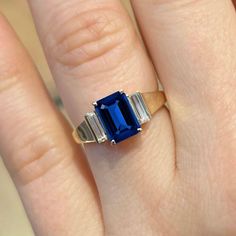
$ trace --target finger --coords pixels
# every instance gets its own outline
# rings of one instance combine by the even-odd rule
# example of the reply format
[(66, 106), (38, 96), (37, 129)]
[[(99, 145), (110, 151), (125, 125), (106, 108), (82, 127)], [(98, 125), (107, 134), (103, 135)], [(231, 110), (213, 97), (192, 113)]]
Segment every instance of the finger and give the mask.
[[(236, 93), (235, 92), (236, 82), (235, 78), (236, 58), (236, 47), (235, 43), (236, 35), (236, 16), (234, 7), (230, 0), (218, 1), (206, 0), (208, 1), (195, 1), (191, 0), (183, 1), (164, 1), (160, 0), (152, 1), (146, 1), (138, 0), (132, 2), (144, 36), (168, 98), (172, 118), (174, 126), (177, 145), (177, 162), (178, 168), (188, 171), (190, 175), (195, 175), (196, 171), (202, 170), (207, 173), (203, 168), (210, 168), (221, 165), (223, 168), (225, 159), (229, 155), (223, 155), (221, 149), (223, 145), (217, 145), (218, 141), (213, 142), (213, 140), (220, 140), (224, 143), (230, 143), (234, 140), (232, 130), (235, 125), (234, 115), (236, 111), (235, 104)], [(230, 152), (235, 153), (235, 145), (232, 145)], [(227, 138), (222, 141), (222, 137)]]
[(61, 116), (56, 110), (48, 96), (31, 61), (7, 23), (1, 16), (0, 18), (0, 108), (1, 112), (0, 121), (0, 150), (6, 165), (14, 181), (19, 192), (34, 229), (37, 235), (66, 235), (83, 235), (86, 229), (87, 235), (94, 235), (102, 230), (101, 216), (97, 202), (96, 188), (94, 186), (92, 178), (82, 153), (80, 149), (73, 144), (70, 137), (71, 130)]
[[(134, 30), (130, 20), (119, 1), (115, 0), (92, 1), (72, 0), (68, 2), (63, 1), (51, 0), (44, 4), (41, 0), (30, 2), (39, 32), (55, 79), (66, 108), (75, 125), (81, 122), (85, 113), (90, 111), (92, 102), (123, 88), (128, 94), (138, 90), (144, 92), (156, 90), (157, 86), (154, 70)], [(107, 232), (116, 235), (127, 235), (130, 229), (137, 232), (147, 224), (149, 217), (143, 219), (144, 215), (139, 213), (140, 209), (144, 210), (148, 195), (149, 207), (146, 211), (151, 211), (150, 205), (156, 201), (172, 179), (174, 166), (174, 152), (172, 131), (169, 116), (166, 110), (162, 109), (153, 119), (151, 124), (145, 127), (146, 130), (143, 134), (114, 147), (103, 145), (96, 145), (86, 146), (86, 152), (96, 180), (102, 203)], [(128, 228), (120, 227), (129, 224)], [(155, 186), (156, 193), (151, 186)]]

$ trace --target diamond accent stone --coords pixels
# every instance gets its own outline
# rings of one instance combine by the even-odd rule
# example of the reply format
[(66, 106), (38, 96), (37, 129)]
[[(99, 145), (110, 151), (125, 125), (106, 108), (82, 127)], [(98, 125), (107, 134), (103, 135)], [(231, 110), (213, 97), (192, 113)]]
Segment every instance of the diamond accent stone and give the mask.
[(151, 115), (146, 105), (141, 93), (139, 92), (137, 92), (129, 96), (129, 99), (130, 103), (141, 125), (150, 121), (151, 119)]
[(90, 127), (90, 128), (92, 131), (95, 137), (97, 142), (100, 143), (102, 143), (106, 141), (107, 139), (107, 137), (101, 124), (100, 123), (100, 122), (97, 116), (94, 112), (90, 112), (92, 113), (88, 113), (85, 115), (85, 119)]

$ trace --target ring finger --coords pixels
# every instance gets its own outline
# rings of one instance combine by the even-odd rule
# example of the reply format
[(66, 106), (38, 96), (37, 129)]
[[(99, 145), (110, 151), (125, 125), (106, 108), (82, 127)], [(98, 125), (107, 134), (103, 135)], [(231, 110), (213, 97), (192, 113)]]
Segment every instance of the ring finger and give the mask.
[[(121, 89), (129, 93), (137, 91), (147, 92), (157, 89), (157, 84), (155, 72), (126, 12), (118, 0), (88, 1), (76, 0), (67, 1), (49, 0), (46, 5), (43, 1), (35, 0), (30, 2), (39, 32), (52, 72), (66, 108), (74, 124), (78, 125), (82, 120), (85, 113), (91, 109), (91, 103), (99, 98)], [(135, 232), (139, 232), (140, 228), (147, 227), (149, 219), (147, 215), (151, 214), (151, 207), (146, 207), (146, 200), (148, 195), (150, 205), (155, 204), (172, 179), (174, 167), (174, 148), (172, 130), (168, 112), (162, 108), (143, 134), (114, 148), (106, 145), (98, 145), (86, 147), (87, 156), (96, 180), (102, 203), (106, 227), (111, 234), (119, 231), (121, 235), (126, 235), (131, 229)], [(129, 224), (129, 229), (120, 226)], [(140, 210), (144, 214), (138, 214)]]

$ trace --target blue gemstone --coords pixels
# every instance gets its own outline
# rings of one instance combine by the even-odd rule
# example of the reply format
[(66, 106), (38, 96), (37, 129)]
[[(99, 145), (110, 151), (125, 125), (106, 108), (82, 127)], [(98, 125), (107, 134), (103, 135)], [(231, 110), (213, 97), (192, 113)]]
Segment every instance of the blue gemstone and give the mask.
[(118, 143), (138, 133), (141, 127), (137, 118), (133, 110), (125, 93), (117, 92), (104, 98), (98, 101), (96, 106), (95, 110), (104, 128), (108, 138), (111, 142), (113, 140)]

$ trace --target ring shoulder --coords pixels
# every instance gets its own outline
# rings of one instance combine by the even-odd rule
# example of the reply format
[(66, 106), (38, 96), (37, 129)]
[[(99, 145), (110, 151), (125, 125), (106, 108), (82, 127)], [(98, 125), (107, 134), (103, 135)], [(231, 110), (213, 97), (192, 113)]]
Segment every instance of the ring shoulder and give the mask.
[(164, 92), (162, 91), (156, 90), (158, 91), (142, 93), (142, 96), (151, 115), (154, 115), (158, 110), (164, 106), (166, 102), (166, 98)]
[(91, 129), (86, 121), (83, 121), (73, 132), (73, 137), (76, 142), (76, 143), (80, 144), (87, 143), (91, 143), (96, 142), (96, 140)]

